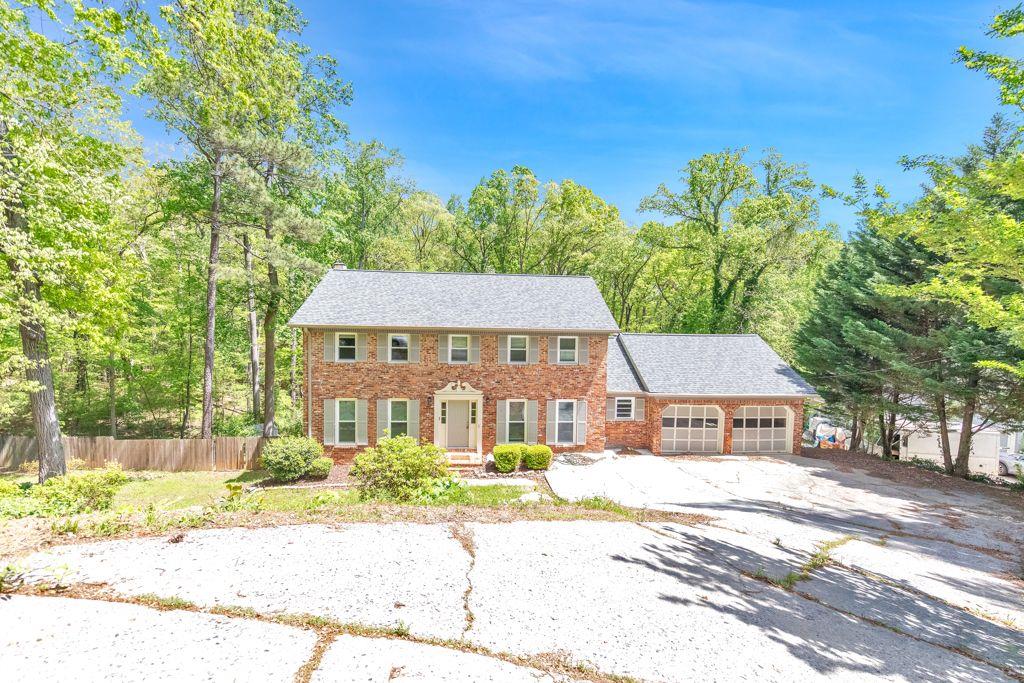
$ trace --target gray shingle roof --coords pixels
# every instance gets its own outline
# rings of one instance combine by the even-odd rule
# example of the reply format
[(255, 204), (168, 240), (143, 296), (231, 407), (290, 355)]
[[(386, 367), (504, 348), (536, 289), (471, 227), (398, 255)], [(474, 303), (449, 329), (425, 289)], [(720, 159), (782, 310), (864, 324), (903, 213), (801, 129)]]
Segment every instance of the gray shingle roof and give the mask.
[(623, 347), (620, 335), (609, 342), (607, 361), (607, 390), (611, 392), (632, 393), (640, 393), (644, 391), (632, 366), (626, 357)]
[[(813, 396), (817, 393), (802, 377), (779, 357), (771, 347), (758, 336), (750, 334), (717, 335), (620, 334), (618, 338), (642, 383), (650, 393), (686, 396)], [(631, 391), (618, 388), (620, 380), (612, 385), (612, 374), (609, 368), (609, 391)]]
[(288, 323), (294, 327), (332, 326), (417, 329), (446, 328), (492, 330), (530, 330), (616, 332), (618, 328), (593, 279), (588, 277), (350, 270), (331, 268)]

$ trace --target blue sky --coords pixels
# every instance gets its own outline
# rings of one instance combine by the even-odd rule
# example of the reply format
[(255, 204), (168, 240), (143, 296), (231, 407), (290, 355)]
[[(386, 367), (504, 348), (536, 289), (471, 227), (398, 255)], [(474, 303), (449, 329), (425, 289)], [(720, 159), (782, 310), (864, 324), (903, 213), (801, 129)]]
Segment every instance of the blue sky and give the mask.
[[(377, 138), (404, 153), (406, 177), (443, 197), (468, 193), (476, 182), (496, 168), (527, 164), (543, 179), (572, 178), (618, 206), (628, 221), (638, 221), (637, 204), (661, 182), (673, 183), (688, 159), (727, 147), (775, 148), (791, 161), (806, 162), (815, 180), (845, 188), (856, 170), (888, 186), (898, 198), (911, 199), (921, 178), (902, 172), (897, 161), (902, 154), (955, 154), (977, 138), (998, 106), (995, 84), (951, 61), (959, 44), (993, 47), (983, 31), (998, 6), (992, 2), (813, 2), (769, 3), (548, 0), (523, 2), (480, 0), (338, 2), (333, 0), (296, 0), (310, 23), (304, 39), (317, 51), (333, 54), (356, 92), (353, 104), (341, 112), (356, 139)], [(839, 203), (825, 203), (822, 215), (849, 230), (853, 217)], [(159, 130), (155, 123), (139, 123), (152, 142)]]

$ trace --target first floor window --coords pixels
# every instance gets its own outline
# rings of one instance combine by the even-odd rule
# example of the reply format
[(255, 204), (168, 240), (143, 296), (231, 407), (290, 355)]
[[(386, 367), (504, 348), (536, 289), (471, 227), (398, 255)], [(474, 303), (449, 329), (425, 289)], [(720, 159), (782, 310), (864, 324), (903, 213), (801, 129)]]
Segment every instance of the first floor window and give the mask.
[(507, 402), (507, 439), (508, 443), (526, 443), (526, 428), (527, 402), (524, 400), (511, 400)]
[(404, 334), (395, 334), (390, 335), (389, 346), (389, 360), (392, 362), (408, 362), (409, 358), (409, 351), (410, 343), (409, 336)]
[(408, 434), (408, 400), (392, 399), (389, 403), (390, 408), (389, 421), (390, 436), (398, 436)]
[(569, 400), (558, 400), (556, 406), (556, 441), (561, 444), (570, 444), (575, 443), (575, 420), (576, 402)]
[(528, 336), (510, 336), (508, 339), (509, 343), (508, 352), (509, 355), (508, 360), (509, 363), (527, 363), (528, 343)]
[(337, 402), (338, 424), (337, 431), (337, 442), (341, 444), (354, 444), (356, 441), (356, 401), (353, 399), (339, 399)]
[(621, 397), (616, 398), (615, 407), (615, 413), (616, 419), (625, 420), (632, 420), (634, 416), (634, 401), (633, 397)]
[(337, 334), (337, 352), (336, 356), (338, 361), (354, 361), (356, 358), (356, 336), (351, 334)]
[(454, 363), (467, 363), (469, 358), (469, 335), (449, 335), (449, 362)]
[(575, 337), (558, 337), (558, 363), (577, 363), (577, 345), (578, 339)]

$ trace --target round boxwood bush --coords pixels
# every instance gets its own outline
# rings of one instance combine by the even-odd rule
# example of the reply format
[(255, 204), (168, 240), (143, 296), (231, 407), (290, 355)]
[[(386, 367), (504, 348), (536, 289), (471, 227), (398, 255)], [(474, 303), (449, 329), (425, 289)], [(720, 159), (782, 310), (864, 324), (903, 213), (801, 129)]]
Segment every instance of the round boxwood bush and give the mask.
[(527, 468), (533, 470), (546, 470), (550, 466), (553, 454), (551, 448), (542, 444), (527, 446), (524, 458), (524, 463)]
[(526, 451), (526, 447), (522, 445), (516, 445), (499, 445), (494, 447), (493, 452), (495, 467), (499, 472), (508, 473), (518, 469)]
[(280, 437), (270, 440), (264, 447), (262, 453), (263, 466), (269, 471), (275, 480), (282, 482), (294, 481), (307, 473), (312, 465), (313, 461), (323, 455), (323, 448), (316, 440), (306, 437)]
[(333, 460), (328, 457), (318, 457), (313, 460), (306, 475), (308, 477), (314, 479), (326, 479), (329, 475), (334, 464)]
[(416, 499), (439, 481), (449, 477), (447, 459), (443, 450), (435, 445), (427, 443), (420, 444), (414, 438), (406, 436), (380, 438), (375, 447), (366, 449), (356, 456), (350, 475), (356, 482), (362, 499), (380, 499), (406, 502)]

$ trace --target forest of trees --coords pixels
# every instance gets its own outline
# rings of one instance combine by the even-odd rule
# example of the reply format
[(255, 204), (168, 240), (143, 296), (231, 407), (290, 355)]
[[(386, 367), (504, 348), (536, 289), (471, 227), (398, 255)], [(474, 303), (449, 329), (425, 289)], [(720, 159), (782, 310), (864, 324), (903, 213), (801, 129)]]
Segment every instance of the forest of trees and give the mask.
[[(919, 419), (974, 422), (1018, 420), (1024, 363), (1022, 151), (1016, 124), (997, 117), (982, 143), (958, 159), (922, 158), (906, 161), (930, 178), (919, 201), (899, 205), (858, 177), (848, 194), (819, 186), (802, 166), (774, 152), (727, 149), (680, 161), (679, 177), (652, 189), (638, 207), (651, 220), (631, 226), (613, 205), (571, 179), (539, 179), (529, 168), (481, 169), (481, 182), (448, 199), (423, 190), (404, 174), (401, 153), (378, 140), (352, 140), (344, 123), (346, 108), (359, 106), (351, 85), (331, 56), (314, 54), (301, 40), (305, 21), (293, 4), (279, 0), (175, 0), (152, 10), (41, 0), (0, 0), (0, 204), (0, 257), (0, 433), (36, 434), (41, 444), (41, 476), (63, 472), (60, 434), (166, 437), (299, 432), (301, 343), (286, 321), (332, 263), (358, 268), (591, 275), (624, 331), (758, 333), (818, 387), (830, 412), (858, 426), (859, 438), (889, 443), (898, 423)], [(180, 143), (176, 157), (153, 164), (143, 156), (141, 140), (121, 110), (129, 98)], [(1012, 59), (963, 49), (964, 65), (1001, 79), (1003, 103), (1019, 107), (1024, 99), (1024, 69)], [(819, 201), (846, 201), (859, 208), (860, 224), (844, 244), (839, 227), (821, 223)], [(992, 31), (1011, 37), (1024, 25), (1019, 9), (998, 15)], [(962, 443), (948, 447), (949, 469), (965, 469)]]

